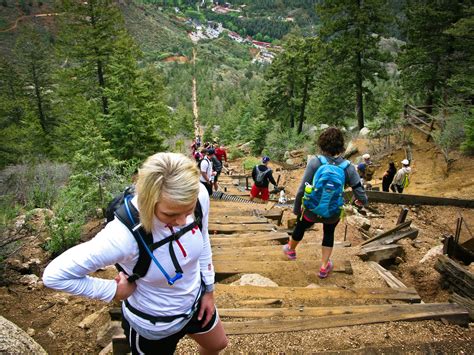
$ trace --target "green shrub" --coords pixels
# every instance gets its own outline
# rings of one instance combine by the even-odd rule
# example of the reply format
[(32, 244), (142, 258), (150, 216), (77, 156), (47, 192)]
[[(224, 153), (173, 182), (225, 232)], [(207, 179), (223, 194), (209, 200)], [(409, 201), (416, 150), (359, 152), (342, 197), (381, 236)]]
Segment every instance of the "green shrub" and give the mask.
[(242, 163), (245, 170), (252, 170), (254, 166), (259, 164), (260, 162), (261, 161), (257, 158), (252, 157), (248, 157)]
[(60, 187), (65, 185), (70, 175), (70, 170), (68, 164), (63, 164), (48, 162), (42, 162), (37, 164), (22, 164), (6, 167), (0, 174), (0, 179), (2, 183), (0, 186), (0, 194), (3, 198), (6, 196), (11, 196), (6, 199), (10, 201), (14, 204), (19, 204), (27, 208), (51, 208), (55, 201)]
[(229, 160), (233, 160), (244, 157), (246, 155), (241, 150), (234, 147), (235, 148), (230, 148), (228, 152), (228, 158)]
[(54, 256), (58, 255), (78, 243), (81, 236), (81, 229), (86, 220), (83, 205), (83, 204), (75, 198), (83, 192), (81, 191), (77, 191), (77, 188), (63, 188), (59, 195), (58, 200), (54, 207), (55, 214), (51, 219), (47, 220), (47, 225), (49, 230), (50, 238), (46, 244), (46, 249), (50, 251)]

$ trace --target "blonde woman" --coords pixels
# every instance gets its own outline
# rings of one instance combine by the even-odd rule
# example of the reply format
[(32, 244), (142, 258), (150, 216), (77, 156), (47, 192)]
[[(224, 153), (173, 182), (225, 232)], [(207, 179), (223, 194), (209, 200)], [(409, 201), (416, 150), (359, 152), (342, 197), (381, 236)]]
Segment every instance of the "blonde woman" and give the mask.
[[(154, 246), (167, 242), (153, 250), (153, 245), (148, 245), (152, 260), (146, 274), (133, 282), (128, 281), (128, 275), (132, 275), (139, 256), (139, 239), (117, 218), (110, 222), (96, 237), (65, 252), (49, 264), (44, 273), (43, 280), (47, 287), (105, 301), (122, 300), (123, 327), (133, 354), (153, 353), (172, 354), (181, 338), (188, 335), (198, 343), (201, 354), (216, 354), (227, 346), (227, 338), (214, 304), (213, 288), (214, 282), (214, 270), (208, 232), (209, 196), (204, 186), (199, 183), (200, 172), (193, 161), (181, 154), (169, 153), (158, 153), (148, 158), (139, 171), (136, 189), (137, 193), (130, 201), (125, 201), (126, 208), (138, 209), (141, 225), (140, 231), (152, 236)], [(123, 269), (113, 281), (89, 277), (88, 274), (98, 269), (117, 262)], [(198, 227), (194, 214), (197, 203), (201, 206), (202, 220)]]

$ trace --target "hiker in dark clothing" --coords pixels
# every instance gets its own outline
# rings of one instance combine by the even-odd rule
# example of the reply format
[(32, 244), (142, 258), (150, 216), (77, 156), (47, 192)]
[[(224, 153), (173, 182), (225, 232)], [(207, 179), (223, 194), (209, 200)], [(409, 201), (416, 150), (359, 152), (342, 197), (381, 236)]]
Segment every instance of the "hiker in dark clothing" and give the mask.
[(390, 190), (390, 186), (392, 182), (397, 171), (394, 162), (391, 162), (390, 161), (388, 170), (384, 173), (382, 180), (382, 188), (384, 192), (389, 192)]
[(262, 164), (255, 166), (252, 171), (252, 179), (254, 180), (254, 184), (252, 186), (250, 194), (250, 198), (251, 202), (255, 197), (260, 197), (264, 201), (268, 201), (269, 197), (269, 188), (268, 190), (269, 182), (273, 184), (276, 189), (277, 185), (275, 180), (272, 175), (272, 170), (267, 166), (270, 159), (267, 155), (262, 158)]
[(212, 167), (213, 165), (213, 170), (215, 173), (212, 180), (213, 181), (214, 191), (217, 191), (218, 189), (218, 179), (221, 173), (222, 169), (222, 163), (217, 157), (214, 153), (211, 157)]

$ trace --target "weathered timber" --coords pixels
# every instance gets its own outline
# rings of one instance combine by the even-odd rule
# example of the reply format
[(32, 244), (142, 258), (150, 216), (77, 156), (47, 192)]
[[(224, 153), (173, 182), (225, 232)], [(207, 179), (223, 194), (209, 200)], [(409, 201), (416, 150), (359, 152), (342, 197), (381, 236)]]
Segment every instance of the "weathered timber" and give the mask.
[(265, 218), (258, 217), (252, 216), (213, 216), (209, 218), (209, 223), (212, 224), (267, 224), (268, 220)]
[(396, 224), (398, 225), (404, 223), (408, 214), (408, 208), (403, 207), (402, 210), (401, 210)]
[(405, 284), (401, 281), (396, 278), (391, 272), (383, 267), (379, 264), (373, 261), (369, 261), (368, 263), (370, 267), (379, 273), (379, 274), (391, 288), (395, 288), (398, 289), (403, 288), (407, 288)]
[(441, 303), (439, 304), (395, 305), (389, 305), (386, 310), (380, 311), (378, 308), (375, 312), (367, 313), (346, 314), (298, 319), (277, 319), (236, 322), (223, 322), (227, 335), (246, 334), (257, 334), (307, 330), (332, 328), (337, 327), (398, 321), (414, 321), (443, 318), (459, 324), (467, 325), (469, 320), (469, 314), (465, 308), (456, 304)]
[(472, 298), (469, 299), (461, 296), (456, 293), (454, 293), (450, 295), (449, 300), (451, 302), (456, 303), (464, 307), (468, 310), (470, 317), (471, 321), (474, 321), (474, 299)]
[(376, 245), (374, 246), (368, 246), (361, 249), (358, 255), (362, 260), (367, 261), (373, 261), (378, 262), (391, 259), (395, 259), (398, 256), (403, 256), (403, 249), (401, 245)]
[(238, 234), (222, 237), (211, 235), (211, 243), (212, 247), (221, 247), (230, 246), (234, 247), (247, 246), (254, 246), (261, 245), (261, 243), (274, 241), (282, 244), (288, 241), (288, 235), (285, 233), (281, 233), (272, 232), (263, 234), (261, 233), (252, 235), (248, 234)]
[[(474, 208), (474, 200), (439, 197), (405, 194), (393, 193), (377, 191), (366, 191), (366, 193), (370, 202), (386, 203), (391, 204), (414, 205), (430, 205), (453, 206), (468, 208)], [(352, 196), (352, 191), (348, 191), (344, 194), (346, 199)]]
[(470, 263), (474, 261), (474, 252), (467, 248), (461, 245), (456, 242), (456, 238), (452, 236), (447, 236), (443, 241), (444, 246), (443, 249), (443, 253), (448, 255), (448, 256), (456, 259), (462, 261), (465, 265), (469, 265)]
[[(348, 305), (338, 306), (308, 307), (302, 306), (279, 308), (271, 307), (273, 308), (219, 308), (219, 316), (227, 318), (252, 318), (297, 317), (321, 317), (343, 315), (364, 314), (368, 314), (393, 310), (404, 310), (409, 311), (414, 308), (417, 309), (419, 305), (394, 304), (390, 305), (384, 304), (382, 305), (366, 305), (356, 306)], [(446, 303), (442, 303), (440, 304), (447, 305)], [(465, 308), (463, 304), (461, 306)]]
[(223, 217), (244, 216), (251, 216), (253, 215), (253, 211), (252, 209), (246, 210), (233, 209), (217, 208), (211, 207), (209, 215), (211, 217)]
[(428, 113), (421, 110), (420, 108), (426, 108), (431, 106), (420, 106), (420, 108), (414, 106), (409, 104), (407, 104), (407, 108), (409, 108), (409, 109), (413, 110), (419, 113), (420, 114), (429, 118), (434, 121), (436, 120), (436, 117), (433, 116)]
[[(295, 261), (291, 262), (285, 261), (264, 261), (244, 260), (235, 257), (232, 259), (221, 260), (217, 259), (214, 262), (214, 268), (216, 275), (216, 280), (218, 281), (237, 274), (245, 274), (258, 273), (263, 275), (270, 274), (276, 270), (284, 270), (288, 273), (298, 273), (302, 270), (312, 270), (313, 275), (315, 270), (319, 269), (320, 264), (316, 261)], [(352, 270), (351, 266), (345, 261), (341, 261), (335, 260), (333, 272), (341, 272), (351, 274)]]
[(276, 221), (278, 226), (282, 225), (281, 224), (282, 219), (283, 215), (283, 209), (279, 210), (271, 209), (273, 210), (266, 211), (254, 210), (254, 215), (267, 218)]
[[(245, 259), (253, 258), (253, 260), (268, 259), (277, 260), (281, 258), (286, 258), (282, 252), (280, 245), (259, 245), (247, 247), (242, 247), (236, 248), (231, 244), (227, 245), (213, 248), (213, 260), (222, 260), (231, 259), (237, 257)], [(306, 250), (302, 251), (298, 254), (298, 260), (315, 260), (319, 259), (319, 248), (321, 245), (321, 241), (314, 243), (305, 243)], [(348, 241), (337, 241), (333, 244), (335, 248), (350, 247), (352, 244)], [(288, 237), (284, 240), (287, 241)]]
[(239, 304), (245, 306), (281, 306), (284, 302), (280, 299), (264, 299), (260, 300), (242, 300), (236, 302)]
[(374, 247), (372, 246), (381, 245), (387, 245), (392, 244), (398, 241), (399, 240), (406, 238), (415, 239), (418, 235), (419, 231), (416, 229), (409, 228), (411, 229), (399, 231), (387, 236), (380, 238), (369, 243), (364, 244), (363, 248)]
[(361, 243), (361, 245), (365, 245), (377, 240), (383, 238), (392, 234), (398, 231), (408, 227), (411, 225), (411, 220), (410, 220), (400, 224), (396, 225), (396, 226), (389, 230), (384, 232), (365, 241)]
[(474, 274), (473, 274), (445, 255), (442, 255), (438, 257), (434, 267), (442, 276), (444, 281), (447, 282), (452, 290), (460, 295), (460, 296), (469, 298), (474, 300)]
[(364, 300), (375, 299), (398, 300), (414, 303), (418, 303), (422, 300), (414, 288), (401, 289), (379, 288), (321, 287), (316, 288), (298, 287), (270, 287), (248, 286), (235, 286), (220, 284), (216, 284), (216, 293), (224, 292), (240, 298), (246, 297), (251, 294), (253, 298), (265, 298), (294, 299), (295, 297), (302, 300), (326, 299), (345, 299)]
[(117, 335), (112, 337), (112, 350), (114, 355), (122, 355), (129, 354), (131, 351), (127, 340), (124, 334), (122, 335)]
[[(430, 124), (426, 122), (418, 117), (414, 115), (409, 115), (408, 114), (407, 119), (416, 121), (416, 122), (424, 125), (429, 128), (430, 128)], [(414, 123), (413, 121), (412, 123)]]
[(229, 225), (221, 224), (216, 224), (210, 223), (208, 229), (210, 234), (215, 233), (221, 233), (226, 234), (239, 233), (253, 231), (265, 231), (270, 232), (276, 230), (275, 226), (271, 224), (227, 224)]

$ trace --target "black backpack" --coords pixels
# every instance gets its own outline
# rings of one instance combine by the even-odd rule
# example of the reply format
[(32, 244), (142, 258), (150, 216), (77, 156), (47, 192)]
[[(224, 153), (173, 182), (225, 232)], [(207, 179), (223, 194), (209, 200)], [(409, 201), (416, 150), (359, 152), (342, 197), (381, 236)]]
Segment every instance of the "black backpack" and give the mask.
[[(138, 260), (133, 269), (133, 273), (128, 278), (128, 282), (133, 282), (146, 275), (152, 260), (150, 253), (161, 246), (169, 243), (169, 249), (171, 257), (177, 273), (183, 274), (183, 272), (178, 262), (172, 246), (172, 241), (176, 241), (183, 235), (197, 226), (202, 231), (202, 219), (203, 215), (201, 205), (198, 198), (194, 212), (195, 221), (170, 236), (153, 244), (153, 237), (151, 233), (146, 233), (141, 226), (137, 228), (140, 224), (139, 212), (130, 201), (135, 192), (134, 186), (129, 186), (123, 192), (112, 199), (106, 210), (106, 223), (108, 223), (116, 217), (128, 228), (133, 235), (137, 243), (139, 250), (139, 255)], [(119, 264), (115, 264), (116, 268), (120, 271), (125, 272)]]

